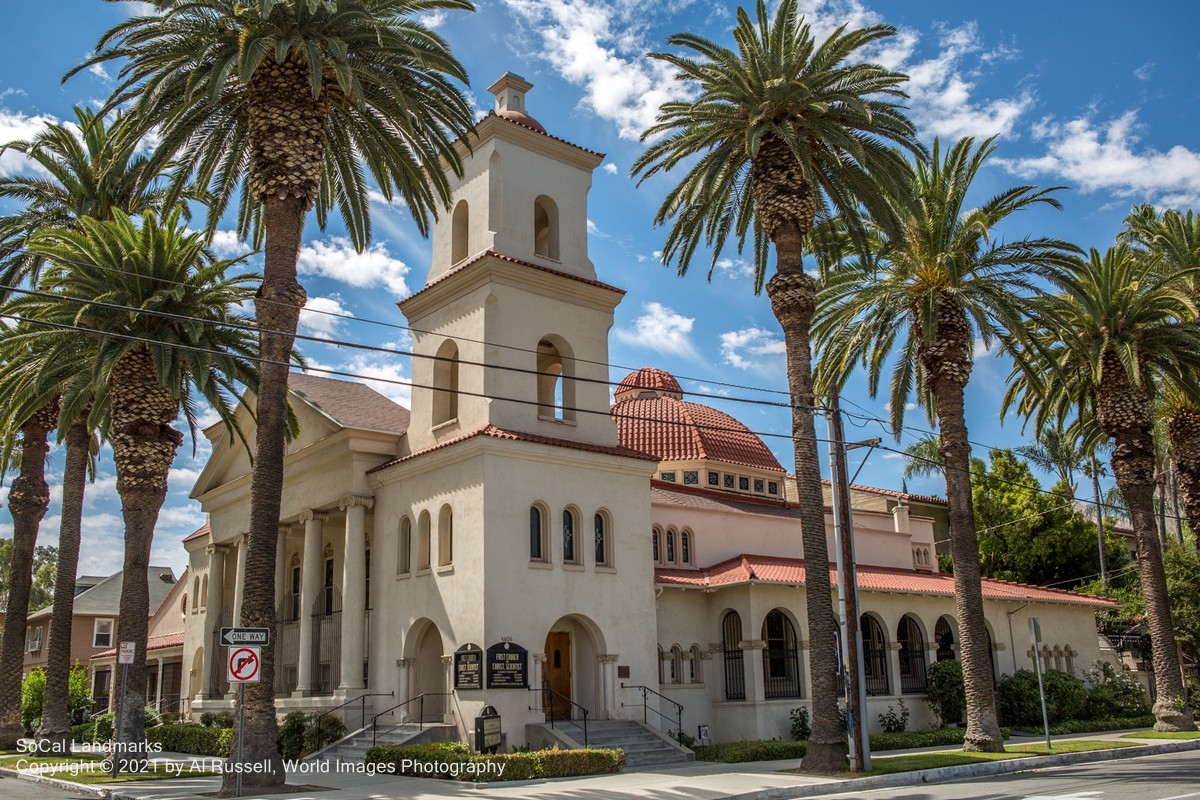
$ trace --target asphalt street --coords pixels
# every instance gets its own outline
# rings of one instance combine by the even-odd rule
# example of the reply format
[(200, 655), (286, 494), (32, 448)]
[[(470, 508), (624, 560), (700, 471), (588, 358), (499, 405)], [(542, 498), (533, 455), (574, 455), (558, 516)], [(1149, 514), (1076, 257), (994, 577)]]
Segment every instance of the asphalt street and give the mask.
[(975, 800), (1183, 800), (1200, 799), (1200, 750), (1185, 753), (1167, 754), (1093, 764), (1051, 768), (1037, 771), (929, 785), (864, 792), (820, 795), (841, 800)]
[(8, 776), (0, 775), (0, 797), (4, 800), (73, 800), (77, 797), (81, 800), (95, 800), (94, 796), (78, 793), (71, 793), (58, 788), (36, 784), (32, 782)]

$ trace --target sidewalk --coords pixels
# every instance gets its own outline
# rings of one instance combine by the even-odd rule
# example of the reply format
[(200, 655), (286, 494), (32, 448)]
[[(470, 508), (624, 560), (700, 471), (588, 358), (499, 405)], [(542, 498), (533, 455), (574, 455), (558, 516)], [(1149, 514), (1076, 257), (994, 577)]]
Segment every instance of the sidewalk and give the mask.
[[(1146, 744), (1141, 747), (1035, 757), (865, 778), (831, 778), (785, 772), (799, 767), (799, 760), (722, 764), (703, 762), (603, 776), (485, 784), (367, 774), (358, 772), (340, 773), (330, 764), (327, 771), (289, 772), (287, 784), (305, 789), (270, 795), (248, 794), (244, 797), (277, 800), (381, 800), (388, 797), (415, 800), (464, 797), (479, 800), (507, 800), (511, 798), (536, 798), (540, 800), (646, 800), (669, 797), (685, 800), (784, 800), (838, 792), (860, 791), (1073, 764), (1200, 749), (1200, 740), (1124, 740)], [(214, 796), (220, 786), (220, 777), (166, 780), (105, 787), (93, 786), (79, 788), (94, 795), (96, 789), (105, 789), (112, 800), (180, 800)], [(917, 750), (890, 751), (873, 756), (876, 760), (919, 752), (958, 751), (957, 747), (936, 747)], [(1055, 737), (1053, 741), (1076, 739), (1120, 740), (1121, 732)], [(187, 763), (196, 757), (165, 752), (155, 759)], [(1022, 737), (1009, 743), (1040, 742), (1036, 737)]]

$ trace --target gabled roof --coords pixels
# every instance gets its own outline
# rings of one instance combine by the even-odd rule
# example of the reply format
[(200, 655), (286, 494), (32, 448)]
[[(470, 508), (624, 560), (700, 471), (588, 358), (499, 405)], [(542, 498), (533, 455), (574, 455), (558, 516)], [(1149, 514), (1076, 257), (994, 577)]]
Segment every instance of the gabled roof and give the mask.
[[(667, 586), (713, 588), (756, 582), (802, 585), (806, 583), (804, 559), (743, 554), (701, 570), (655, 569), (655, 582)], [(950, 596), (954, 596), (954, 578), (950, 575), (859, 564), (856, 571), (859, 590)], [(984, 599), (1032, 601), (1077, 604), (1115, 608), (1116, 602), (1103, 598), (1070, 591), (985, 578), (981, 581)], [(829, 569), (833, 586), (838, 584), (836, 568), (830, 564)]]
[[(123, 584), (124, 571), (119, 571), (74, 598), (73, 613), (77, 615), (108, 616), (116, 617), (119, 613), (120, 597)], [(148, 616), (153, 614), (160, 606), (176, 582), (172, 568), (164, 566), (150, 566), (146, 569), (149, 588)], [(28, 616), (30, 620), (50, 617), (54, 606), (49, 606)]]
[(406, 462), (431, 452), (443, 449), (470, 439), (483, 436), (498, 439), (529, 442), (577, 450), (645, 460), (653, 460), (645, 454), (618, 445), (614, 446), (600, 445), (563, 439), (519, 431), (508, 430), (490, 424), (480, 429), (452, 438), (425, 449), (390, 461), (368, 470), (368, 474), (383, 470), (400, 463)]
[(185, 537), (182, 541), (186, 543), (192, 541), (197, 540), (209, 535), (210, 531), (209, 523), (205, 522), (201, 527), (192, 533)]
[[(180, 632), (160, 636), (156, 636), (148, 638), (147, 643), (147, 652), (175, 647), (182, 647), (184, 642), (184, 634)], [(113, 658), (116, 654), (116, 648), (98, 652), (90, 657), (94, 660), (108, 658)]]
[(407, 431), (410, 417), (409, 411), (362, 383), (338, 380), (301, 373), (290, 373), (288, 380), (289, 391), (327, 416), (343, 428), (374, 431), (402, 435)]

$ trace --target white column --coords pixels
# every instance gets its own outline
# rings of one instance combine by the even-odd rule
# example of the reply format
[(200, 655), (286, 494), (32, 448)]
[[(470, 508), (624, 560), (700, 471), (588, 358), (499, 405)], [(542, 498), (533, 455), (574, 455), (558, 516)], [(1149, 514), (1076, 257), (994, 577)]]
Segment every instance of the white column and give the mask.
[(598, 656), (601, 674), (601, 719), (614, 719), (619, 717), (618, 682), (616, 678), (616, 666), (619, 656), (615, 654), (606, 654)]
[(235, 579), (234, 600), (232, 623), (235, 627), (242, 624), (241, 618), (244, 598), (246, 573), (246, 560), (248, 549), (248, 534), (244, 533), (236, 537), (237, 557)]
[(163, 701), (163, 688), (164, 684), (163, 680), (164, 662), (162, 656), (156, 656), (157, 674), (156, 708), (161, 712), (164, 706)]
[[(396, 699), (396, 703), (402, 703), (410, 699), (411, 695), (410, 686), (413, 663), (413, 659), (408, 659), (402, 658), (395, 661), (398, 671), (398, 681)], [(411, 716), (412, 712), (407, 712)]]
[(363, 689), (362, 675), (366, 606), (365, 588), (366, 570), (365, 514), (373, 505), (373, 498), (368, 496), (348, 495), (340, 500), (339, 506), (346, 514), (346, 522), (342, 588), (341, 633), (341, 677), (339, 690), (355, 691)]
[(536, 690), (534, 706), (542, 710), (545, 702), (545, 697), (541, 690), (543, 687), (544, 664), (547, 656), (543, 653), (534, 653), (529, 655), (531, 655), (533, 662), (531, 671), (529, 688)]
[[(454, 658), (452, 654), (445, 654), (440, 657), (444, 667), (444, 677), (443, 681), (444, 691), (451, 693), (453, 692), (453, 662)], [(444, 707), (443, 724), (452, 724), (456, 722), (456, 718), (454, 712), (454, 699), (453, 695), (449, 694), (444, 699)], [(468, 723), (464, 719), (464, 726)]]
[(207, 593), (205, 599), (205, 631), (204, 646), (208, 649), (202, 664), (201, 686), (198, 693), (207, 699), (213, 699), (218, 696), (211, 694), (213, 671), (221, 660), (215, 650), (215, 633), (220, 627), (223, 596), (224, 564), (225, 547), (218, 545), (211, 545), (206, 548), (206, 553), (209, 557)]
[(892, 642), (887, 644), (887, 652), (888, 668), (890, 672), (889, 679), (889, 684), (890, 694), (898, 697), (902, 694), (900, 660), (900, 653), (902, 646), (899, 642)]
[(300, 628), (296, 697), (311, 696), (314, 676), (313, 652), (314, 634), (313, 608), (321, 589), (321, 571), (323, 524), (328, 518), (328, 513), (309, 509), (302, 513), (300, 517), (305, 526), (302, 569), (299, 630)]

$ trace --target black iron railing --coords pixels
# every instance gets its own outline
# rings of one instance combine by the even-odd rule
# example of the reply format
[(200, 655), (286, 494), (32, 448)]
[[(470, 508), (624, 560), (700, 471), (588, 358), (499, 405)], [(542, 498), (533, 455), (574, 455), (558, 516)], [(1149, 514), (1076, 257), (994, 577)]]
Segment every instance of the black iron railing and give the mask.
[[(649, 725), (648, 714), (651, 710), (669, 723), (673, 722), (675, 726), (673, 730), (674, 738), (682, 745), (682, 716), (683, 706), (675, 701), (644, 685), (629, 685), (622, 683), (620, 688), (627, 689), (634, 689), (640, 691), (642, 695), (643, 723)], [(659, 708), (652, 707), (648, 702), (650, 694), (670, 704), (675, 710), (674, 719)], [(629, 704), (622, 703), (623, 707)]]
[(319, 751), (323, 746), (323, 725), (325, 718), (334, 713), (342, 710), (356, 703), (360, 704), (360, 723), (358, 728), (351, 728), (346, 722), (347, 716), (343, 711), (342, 722), (346, 729), (346, 734), (365, 727), (365, 707), (367, 698), (379, 696), (394, 696), (393, 692), (388, 693), (369, 693), (350, 699), (335, 707), (329, 709), (317, 715), (315, 722), (316, 749)]
[[(529, 710), (542, 711), (551, 725), (552, 730), (556, 728), (556, 722), (567, 723), (581, 730), (585, 748), (588, 744), (588, 722), (589, 710), (562, 694), (544, 685), (541, 689), (530, 687), (529, 691), (541, 697), (542, 702), (540, 707), (535, 705), (529, 706)], [(561, 716), (560, 705), (567, 708), (566, 716)], [(580, 718), (576, 720), (573, 710), (579, 710)]]
[[(417, 711), (416, 718), (419, 730), (423, 730), (425, 719), (425, 698), (430, 697), (449, 697), (451, 693), (424, 693), (397, 704), (374, 715), (372, 719), (372, 746), (376, 744), (379, 736), (389, 733), (409, 722), (409, 712), (414, 704)], [(380, 717), (397, 714), (398, 711), (401, 720), (381, 730), (379, 724)]]

